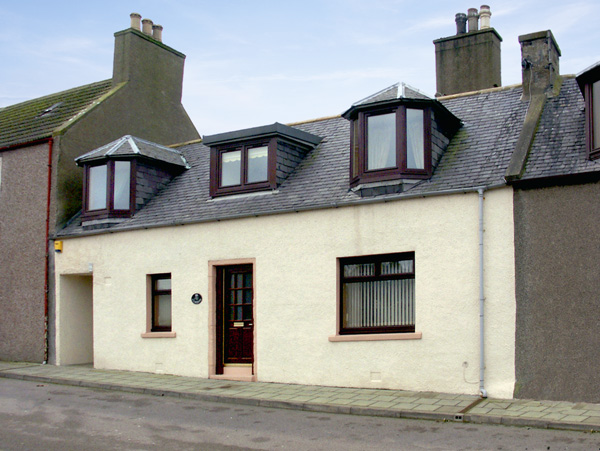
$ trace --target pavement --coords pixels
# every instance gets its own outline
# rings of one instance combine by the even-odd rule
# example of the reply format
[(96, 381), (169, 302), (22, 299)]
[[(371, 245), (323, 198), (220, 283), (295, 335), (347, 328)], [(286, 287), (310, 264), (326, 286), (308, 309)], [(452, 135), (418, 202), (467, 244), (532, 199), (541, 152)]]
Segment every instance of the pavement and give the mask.
[(93, 369), (91, 365), (58, 366), (29, 363), (0, 361), (0, 377), (101, 389), (194, 399), (212, 402), (219, 402), (319, 412), (474, 423), (498, 424), (516, 426), (600, 432), (600, 404), (557, 401), (541, 401), (517, 399), (493, 399), (470, 395), (396, 390), (314, 386), (258, 382), (241, 382), (125, 371)]

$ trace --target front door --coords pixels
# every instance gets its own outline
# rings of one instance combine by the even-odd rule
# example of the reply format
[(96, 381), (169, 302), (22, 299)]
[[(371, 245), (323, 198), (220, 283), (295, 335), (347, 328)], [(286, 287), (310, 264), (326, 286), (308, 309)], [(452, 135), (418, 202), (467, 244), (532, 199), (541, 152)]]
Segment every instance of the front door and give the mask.
[(237, 265), (218, 268), (218, 282), (220, 286), (217, 290), (218, 300), (217, 312), (218, 336), (219, 347), (218, 354), (217, 371), (223, 374), (223, 369), (229, 366), (253, 366), (253, 311), (254, 289), (252, 265)]

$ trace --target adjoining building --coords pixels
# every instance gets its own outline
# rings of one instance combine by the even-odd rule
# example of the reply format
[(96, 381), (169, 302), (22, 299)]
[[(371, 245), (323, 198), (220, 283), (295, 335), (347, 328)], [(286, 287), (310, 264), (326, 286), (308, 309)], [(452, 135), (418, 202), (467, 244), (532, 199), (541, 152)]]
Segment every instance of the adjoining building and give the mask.
[(191, 141), (200, 137), (181, 104), (183, 73), (185, 55), (162, 43), (162, 27), (145, 18), (142, 31), (139, 14), (131, 14), (131, 28), (115, 33), (113, 78), (5, 107), (0, 109), (0, 306), (0, 359), (39, 362), (53, 359), (54, 338), (53, 269), (53, 251), (48, 248), (48, 238), (65, 225), (66, 221), (81, 209), (82, 174), (73, 162), (74, 158), (123, 135), (129, 133), (163, 144)]

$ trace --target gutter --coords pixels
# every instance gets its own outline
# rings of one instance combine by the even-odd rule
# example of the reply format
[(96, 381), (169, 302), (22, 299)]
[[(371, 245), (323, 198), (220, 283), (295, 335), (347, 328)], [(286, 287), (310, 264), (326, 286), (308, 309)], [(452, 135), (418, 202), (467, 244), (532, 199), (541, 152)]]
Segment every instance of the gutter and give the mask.
[(63, 234), (57, 233), (51, 238), (56, 239), (80, 238), (79, 237), (130, 231), (151, 229), (176, 226), (181, 226), (238, 219), (293, 213), (298, 213), (306, 211), (315, 211), (327, 209), (392, 202), (408, 199), (432, 197), (445, 195), (473, 193), (477, 192), (481, 189), (488, 190), (501, 188), (509, 186), (504, 182), (498, 182), (498, 183), (473, 187), (452, 189), (439, 191), (420, 193), (411, 193), (389, 198), (374, 198), (349, 201), (341, 203), (335, 203), (312, 206), (307, 206), (257, 213), (250, 213), (234, 214), (226, 216), (184, 221), (175, 221), (142, 225), (136, 225), (129, 227), (122, 227), (110, 229), (98, 229), (84, 232), (73, 235)]

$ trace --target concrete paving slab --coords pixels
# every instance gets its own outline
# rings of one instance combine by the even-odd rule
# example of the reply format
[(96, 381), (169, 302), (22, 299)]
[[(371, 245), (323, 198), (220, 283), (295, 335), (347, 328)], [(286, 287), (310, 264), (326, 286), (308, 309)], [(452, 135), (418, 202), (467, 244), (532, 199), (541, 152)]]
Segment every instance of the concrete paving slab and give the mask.
[(150, 394), (161, 396), (183, 397), (210, 401), (334, 413), (338, 413), (480, 423), (489, 423), (524, 426), (592, 431), (600, 431), (600, 404), (525, 400), (503, 400), (487, 399), (480, 402), (477, 396), (469, 395), (378, 389), (364, 389), (337, 387), (308, 386), (262, 382), (241, 382), (114, 370), (97, 370), (88, 365), (66, 366), (41, 365), (23, 362), (0, 362), (0, 377), (30, 380), (45, 383), (55, 383)]

